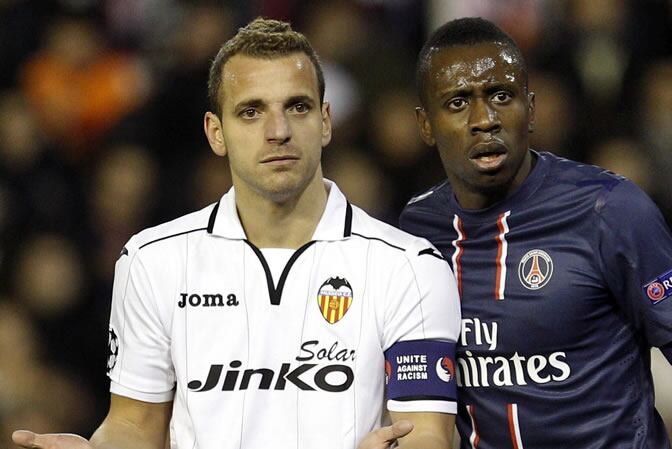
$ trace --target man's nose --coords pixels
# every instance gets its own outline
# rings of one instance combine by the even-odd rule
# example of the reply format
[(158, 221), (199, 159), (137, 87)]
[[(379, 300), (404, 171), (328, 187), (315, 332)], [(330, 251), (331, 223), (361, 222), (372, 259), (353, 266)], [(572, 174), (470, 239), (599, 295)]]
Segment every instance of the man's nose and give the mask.
[(291, 127), (287, 116), (284, 110), (280, 111), (268, 111), (265, 127), (265, 135), (267, 142), (275, 144), (283, 144), (288, 142), (291, 138)]
[(489, 104), (487, 100), (476, 99), (471, 108), (469, 118), (469, 127), (472, 134), (477, 134), (483, 132), (498, 132), (501, 128), (501, 123), (497, 111)]

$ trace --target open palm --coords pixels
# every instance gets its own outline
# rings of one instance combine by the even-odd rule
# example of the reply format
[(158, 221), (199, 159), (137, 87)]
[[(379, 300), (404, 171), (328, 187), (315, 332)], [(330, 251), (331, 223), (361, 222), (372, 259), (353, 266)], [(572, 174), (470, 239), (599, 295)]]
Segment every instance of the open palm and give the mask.
[(93, 449), (88, 440), (78, 435), (72, 434), (38, 434), (24, 430), (20, 430), (13, 433), (12, 438), (15, 444), (28, 449)]

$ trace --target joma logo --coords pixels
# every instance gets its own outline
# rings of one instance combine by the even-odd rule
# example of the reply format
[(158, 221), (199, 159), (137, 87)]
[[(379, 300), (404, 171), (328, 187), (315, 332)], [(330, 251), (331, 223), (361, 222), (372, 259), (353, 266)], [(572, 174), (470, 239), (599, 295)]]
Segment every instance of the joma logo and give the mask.
[(196, 307), (215, 307), (238, 306), (239, 302), (235, 294), (228, 294), (225, 301), (223, 294), (197, 294), (181, 293), (178, 302), (178, 307), (183, 308), (187, 306)]

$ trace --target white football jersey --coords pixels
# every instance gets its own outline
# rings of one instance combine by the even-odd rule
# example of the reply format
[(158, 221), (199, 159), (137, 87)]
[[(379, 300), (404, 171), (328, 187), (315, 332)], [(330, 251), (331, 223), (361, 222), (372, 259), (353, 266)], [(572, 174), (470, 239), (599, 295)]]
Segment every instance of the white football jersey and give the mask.
[[(353, 449), (367, 433), (381, 424), (386, 383), (391, 375), (401, 387), (436, 371), (443, 382), (454, 381), (451, 361), (435, 361), (431, 355), (394, 355), (396, 361), (386, 362), (384, 353), (400, 342), (411, 342), (411, 346), (427, 341), (455, 343), (459, 332), (460, 313), (456, 283), (449, 266), (428, 242), (380, 222), (348, 203), (336, 185), (325, 179), (329, 194), (326, 207), (311, 241), (292, 253), (279, 277), (274, 276), (261, 250), (248, 241), (237, 215), (233, 188), (217, 204), (134, 235), (124, 248), (116, 266), (110, 327), (108, 371), (113, 394), (149, 402), (174, 401), (170, 432), (172, 448), (189, 449), (286, 449)], [(389, 410), (456, 412), (454, 398), (426, 391), (423, 383), (415, 383), (411, 393), (387, 401)]]

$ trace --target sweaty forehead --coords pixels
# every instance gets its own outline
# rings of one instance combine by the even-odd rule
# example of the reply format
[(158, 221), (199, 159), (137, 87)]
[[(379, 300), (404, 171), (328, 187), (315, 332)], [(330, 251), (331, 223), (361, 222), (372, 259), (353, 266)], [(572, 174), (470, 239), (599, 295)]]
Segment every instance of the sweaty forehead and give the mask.
[(466, 87), (474, 83), (509, 83), (525, 85), (524, 74), (522, 68), (522, 62), (517, 54), (505, 45), (494, 43), (484, 43), (471, 45), (459, 45), (431, 50), (428, 73), (430, 84), (433, 88)]

